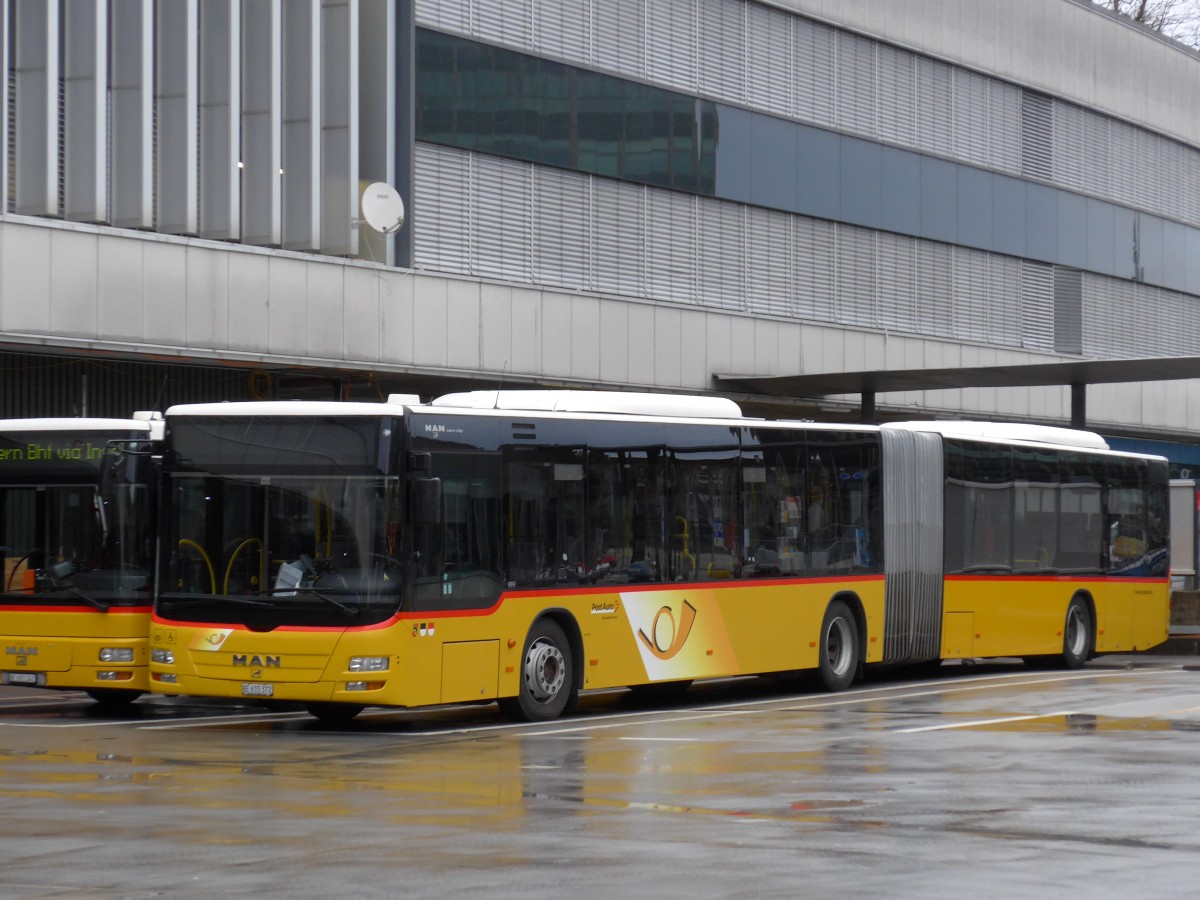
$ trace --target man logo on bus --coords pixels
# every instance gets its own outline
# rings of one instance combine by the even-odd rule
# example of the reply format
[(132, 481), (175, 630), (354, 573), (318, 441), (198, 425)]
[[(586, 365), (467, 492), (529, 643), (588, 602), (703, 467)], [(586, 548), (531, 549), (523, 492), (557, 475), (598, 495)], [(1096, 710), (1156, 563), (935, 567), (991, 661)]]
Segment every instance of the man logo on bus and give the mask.
[(652, 637), (648, 637), (643, 630), (638, 630), (638, 636), (653, 655), (661, 660), (669, 660), (678, 654), (683, 647), (689, 635), (698, 611), (684, 599), (678, 629), (676, 625), (673, 612), (669, 606), (664, 606), (659, 609), (652, 622), (651, 629)]

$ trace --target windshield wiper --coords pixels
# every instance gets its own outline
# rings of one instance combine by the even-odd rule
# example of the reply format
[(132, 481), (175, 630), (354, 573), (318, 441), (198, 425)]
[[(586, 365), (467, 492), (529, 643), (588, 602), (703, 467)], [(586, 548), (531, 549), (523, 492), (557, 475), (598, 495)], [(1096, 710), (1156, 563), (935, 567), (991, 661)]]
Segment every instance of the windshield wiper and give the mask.
[(103, 612), (107, 612), (110, 608), (110, 604), (104, 601), (98, 600), (86, 594), (75, 587), (70, 585), (61, 585), (59, 589), (83, 600), (97, 609)]
[(176, 603), (198, 604), (215, 602), (258, 607), (270, 607), (274, 605), (271, 601), (264, 599), (231, 595), (209, 594), (164, 593), (159, 595), (160, 600)]
[(347, 605), (326, 594), (311, 587), (301, 587), (288, 588), (289, 593), (302, 593), (316, 597), (331, 606), (340, 610), (348, 617), (356, 617), (359, 613), (359, 609)]

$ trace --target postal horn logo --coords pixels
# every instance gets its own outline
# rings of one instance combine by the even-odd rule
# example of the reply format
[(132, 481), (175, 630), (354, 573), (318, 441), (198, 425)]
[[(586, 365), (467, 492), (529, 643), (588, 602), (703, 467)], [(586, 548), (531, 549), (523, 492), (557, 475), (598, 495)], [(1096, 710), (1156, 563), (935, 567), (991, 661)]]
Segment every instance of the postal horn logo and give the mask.
[(676, 624), (674, 614), (670, 606), (663, 605), (655, 615), (651, 624), (651, 635), (647, 636), (644, 630), (639, 629), (638, 636), (649, 651), (660, 660), (669, 660), (676, 656), (682, 649), (690, 633), (698, 611), (687, 601), (683, 600), (678, 627)]

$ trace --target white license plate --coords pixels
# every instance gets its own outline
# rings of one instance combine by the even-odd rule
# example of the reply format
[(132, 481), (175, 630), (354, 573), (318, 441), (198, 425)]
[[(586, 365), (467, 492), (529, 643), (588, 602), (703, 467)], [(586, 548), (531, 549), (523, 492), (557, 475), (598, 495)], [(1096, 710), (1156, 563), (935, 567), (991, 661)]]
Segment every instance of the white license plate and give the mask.
[(41, 678), (37, 673), (25, 672), (10, 672), (4, 674), (4, 683), (11, 685), (31, 685), (36, 686), (42, 683)]
[(273, 696), (274, 684), (266, 683), (242, 683), (242, 695), (252, 697), (269, 697)]

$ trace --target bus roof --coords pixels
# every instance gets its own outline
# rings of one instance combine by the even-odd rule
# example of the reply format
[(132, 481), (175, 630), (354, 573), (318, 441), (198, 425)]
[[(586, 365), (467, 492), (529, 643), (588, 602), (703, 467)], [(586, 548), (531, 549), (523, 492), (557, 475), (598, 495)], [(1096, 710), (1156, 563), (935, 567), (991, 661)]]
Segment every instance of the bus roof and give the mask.
[(1001, 442), (1023, 442), (1056, 445), (1087, 449), (1104, 450), (1110, 449), (1104, 438), (1093, 432), (1051, 426), (1017, 423), (1004, 423), (950, 420), (946, 421), (924, 421), (889, 423), (882, 427), (921, 431), (932, 431), (948, 437), (971, 438)]
[(161, 437), (162, 421), (157, 413), (135, 413), (134, 417), (128, 419), (106, 418), (70, 417), (27, 418), (0, 420), (0, 433), (49, 432), (126, 432), (135, 431), (148, 433), (153, 440)]
[(404, 403), (396, 402), (320, 401), (296, 400), (241, 401), (183, 404), (168, 408), (166, 414), (168, 418), (182, 416), (380, 416), (402, 414)]
[(452, 393), (432, 400), (431, 406), (489, 410), (534, 411), (625, 415), (682, 418), (741, 419), (741, 408), (730, 399), (719, 397), (614, 391), (559, 390), (486, 390)]

